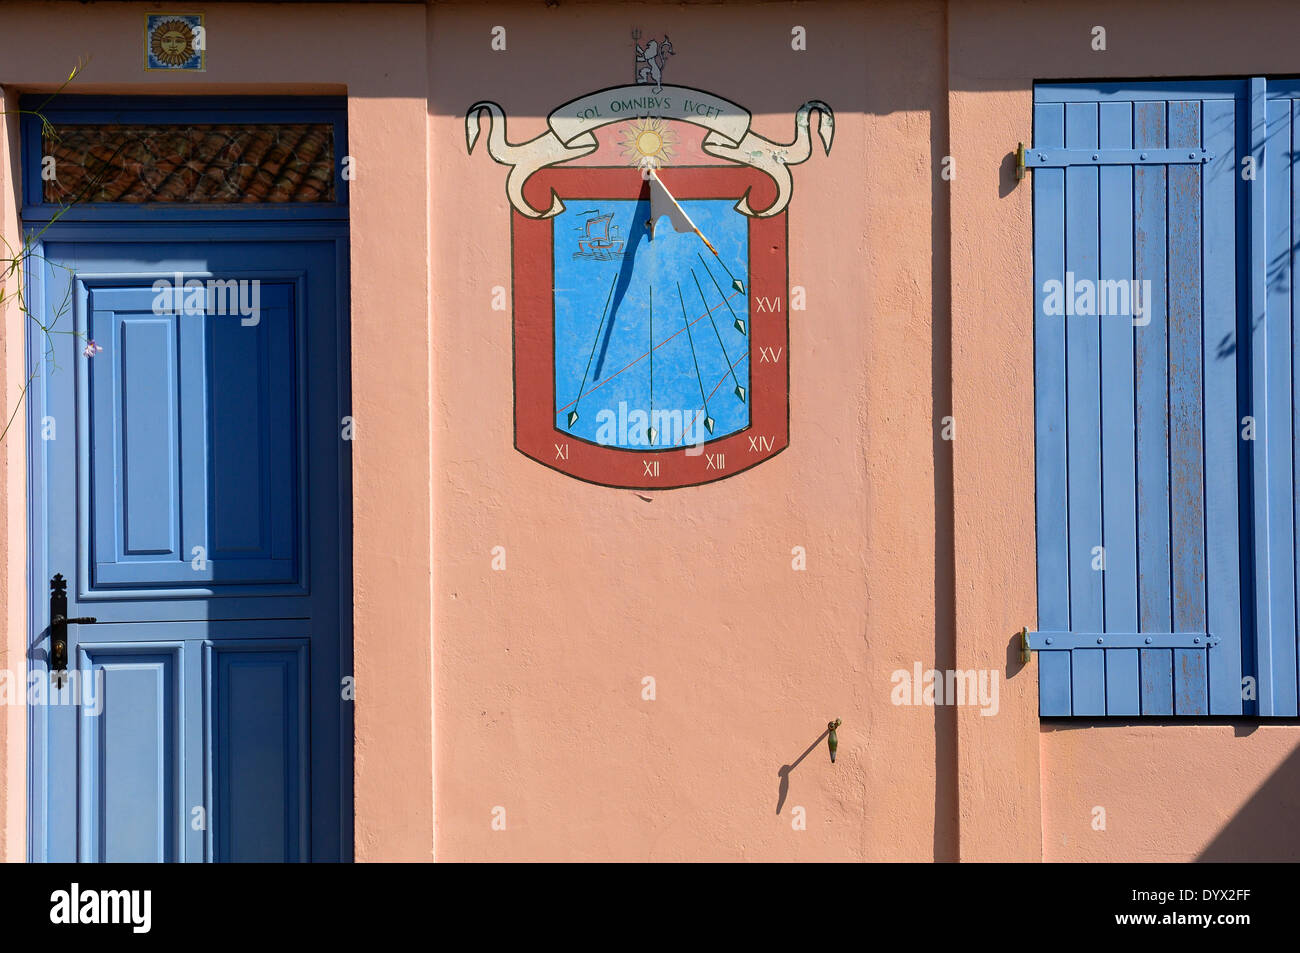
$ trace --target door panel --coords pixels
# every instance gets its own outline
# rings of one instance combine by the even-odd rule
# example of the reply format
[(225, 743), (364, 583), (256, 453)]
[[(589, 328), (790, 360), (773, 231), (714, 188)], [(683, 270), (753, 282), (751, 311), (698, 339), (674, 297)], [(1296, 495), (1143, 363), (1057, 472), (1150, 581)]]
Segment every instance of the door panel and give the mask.
[[(43, 540), (37, 546), (44, 579), (61, 572), (68, 580), (68, 617), (95, 616), (96, 624), (68, 625), (70, 684), (93, 704), (45, 706), (33, 727), (34, 857), (53, 860), (340, 860), (351, 762), (340, 688), (347, 652), (341, 611), (350, 608), (340, 570), (342, 531), (338, 291), (334, 242), (170, 242), (46, 243), (41, 279), (49, 337), (39, 342), (41, 419), (54, 422), (54, 438), (34, 441)], [(38, 620), (33, 668), (47, 665), (48, 617)], [(179, 300), (168, 293), (179, 279), (188, 291)], [(82, 355), (91, 339), (103, 351)]]
[(219, 782), (215, 804), (218, 831), (216, 859), (283, 861), (303, 859), (301, 850), (306, 838), (307, 803), (307, 698), (308, 642), (218, 643), (209, 648), (209, 707), (216, 730), (214, 751)]
[(145, 288), (87, 288), (90, 339), (115, 346), (116, 360), (90, 360), (90, 437), (95, 463), (88, 507), (94, 514), (95, 561), (89, 588), (226, 586), (241, 583), (297, 583), (297, 512), (301, 498), (296, 453), (301, 422), (295, 406), (294, 291), (292, 284), (262, 282), (257, 324), (227, 315), (157, 315), (152, 309), (157, 294)]
[(82, 835), (78, 860), (90, 861), (133, 862), (180, 860), (175, 820), (180, 816), (181, 725), (179, 648), (174, 645), (140, 642), (81, 646), (78, 673), (102, 673), (95, 690), (99, 697), (91, 706), (82, 706), (78, 723), (81, 758), (77, 790), (81, 811)]

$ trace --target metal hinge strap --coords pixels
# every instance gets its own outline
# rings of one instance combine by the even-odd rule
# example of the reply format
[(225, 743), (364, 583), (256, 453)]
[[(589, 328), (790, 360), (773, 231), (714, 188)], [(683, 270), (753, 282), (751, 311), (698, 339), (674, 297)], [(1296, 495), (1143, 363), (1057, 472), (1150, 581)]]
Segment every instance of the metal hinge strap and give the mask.
[(1029, 168), (1118, 165), (1149, 165), (1204, 164), (1215, 158), (1215, 154), (1205, 149), (1188, 147), (1168, 149), (1082, 149), (1060, 148), (1029, 148), (1025, 150), (1024, 165)]
[(1206, 633), (1091, 633), (1048, 631), (1028, 631), (1022, 635), (1022, 645), (1031, 650), (1044, 651), (1080, 649), (1117, 649), (1121, 648), (1152, 649), (1205, 649), (1216, 645), (1222, 640), (1217, 636)]

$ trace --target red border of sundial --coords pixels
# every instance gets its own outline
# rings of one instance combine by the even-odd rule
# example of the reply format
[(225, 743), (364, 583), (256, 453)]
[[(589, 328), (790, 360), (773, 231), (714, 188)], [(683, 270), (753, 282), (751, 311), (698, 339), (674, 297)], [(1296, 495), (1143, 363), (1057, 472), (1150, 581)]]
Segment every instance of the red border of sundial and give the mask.
[[(749, 218), (748, 320), (750, 347), (750, 423), (747, 428), (704, 444), (704, 453), (689, 455), (686, 449), (620, 448), (597, 445), (575, 437), (557, 426), (554, 386), (553, 236), (552, 219), (532, 219), (512, 210), (512, 256), (514, 296), (513, 341), (516, 449), (538, 463), (586, 482), (630, 489), (667, 489), (709, 483), (742, 473), (787, 448), (789, 437), (788, 304), (787, 224), (785, 211), (768, 218)], [(543, 169), (525, 184), (524, 197), (535, 208), (550, 208), (552, 190), (565, 202), (608, 199), (648, 199), (648, 186), (635, 168), (574, 167)], [(776, 199), (776, 184), (758, 170), (737, 166), (670, 167), (659, 172), (664, 183), (678, 199), (738, 199), (749, 191), (749, 205), (760, 212)], [(781, 300), (781, 311), (758, 311), (755, 300)], [(761, 361), (761, 348), (781, 348), (779, 361)], [(645, 475), (645, 462), (659, 461), (659, 476)], [(715, 469), (718, 453), (724, 454), (725, 469)], [(567, 459), (561, 458), (555, 446), (567, 444)], [(729, 396), (732, 390), (724, 386), (717, 395)], [(753, 436), (763, 449), (751, 450)]]

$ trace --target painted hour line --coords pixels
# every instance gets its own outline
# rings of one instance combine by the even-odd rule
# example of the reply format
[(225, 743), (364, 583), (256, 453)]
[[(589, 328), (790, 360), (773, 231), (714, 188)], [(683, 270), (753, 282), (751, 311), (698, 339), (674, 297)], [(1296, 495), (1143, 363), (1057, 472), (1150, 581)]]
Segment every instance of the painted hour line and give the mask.
[(698, 383), (703, 404), (704, 416), (704, 425), (711, 435), (714, 429), (714, 420), (708, 413), (708, 400), (704, 393), (702, 378), (700, 374), (698, 361), (688, 320), (679, 281), (677, 287), (683, 320), (687, 331)]
[(731, 376), (735, 385), (734, 393), (743, 403), (745, 399), (745, 388), (739, 384), (734, 372), (734, 366), (731, 362), (724, 343), (712, 315), (712, 309), (708, 309), (707, 302), (694, 269), (691, 269), (691, 275), (695, 283), (702, 302), (706, 308), (712, 326), (724, 357), (731, 371)]
[[(727, 378), (728, 374), (723, 374), (709, 395), (710, 399), (715, 395)], [(748, 357), (750, 353), (748, 349), (730, 367), (731, 375), (734, 379), (734, 368)], [(696, 416), (692, 426), (698, 423), (700, 414), (705, 411), (696, 411)]]
[(617, 277), (616, 275), (612, 283), (602, 316), (597, 328), (587, 366), (577, 398), (573, 402), (574, 410), (569, 413), (568, 420), (568, 425), (570, 429), (579, 418), (577, 407), (584, 393), (587, 377), (590, 371), (591, 362), (594, 357), (597, 344), (600, 339), (600, 332), (608, 315), (610, 302), (612, 298)]
[(697, 252), (697, 257), (703, 265), (711, 280), (733, 317), (735, 329), (742, 334), (746, 334), (746, 327), (744, 321), (736, 315), (735, 311), (731, 306), (729, 298), (732, 297), (724, 294), (719, 284), (709, 268), (707, 262)]
[[(648, 286), (649, 302), (648, 313), (649, 335), (649, 391), (650, 395), (649, 404), (649, 421), (654, 422), (654, 380), (653, 353), (655, 349), (654, 343), (653, 320), (653, 286)], [(652, 426), (648, 425), (647, 434), (648, 442), (653, 445), (657, 436), (657, 430)]]

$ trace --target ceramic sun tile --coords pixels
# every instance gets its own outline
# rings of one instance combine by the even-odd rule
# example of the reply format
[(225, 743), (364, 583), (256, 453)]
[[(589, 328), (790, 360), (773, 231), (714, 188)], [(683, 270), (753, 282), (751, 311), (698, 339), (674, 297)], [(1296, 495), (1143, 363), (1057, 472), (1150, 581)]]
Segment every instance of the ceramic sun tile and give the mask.
[(145, 71), (177, 70), (202, 72), (206, 70), (206, 39), (202, 14), (145, 13)]

